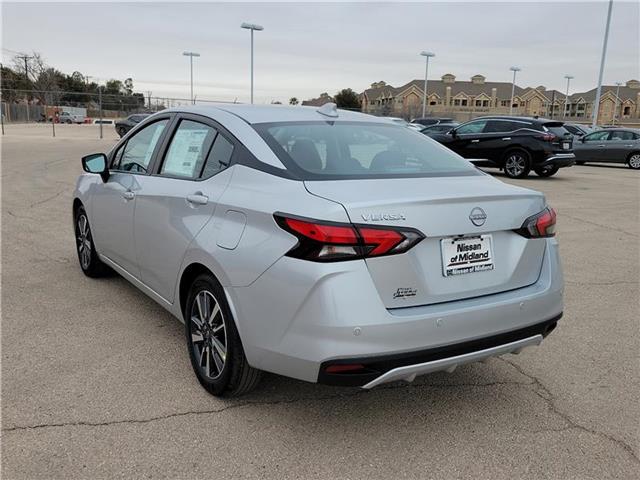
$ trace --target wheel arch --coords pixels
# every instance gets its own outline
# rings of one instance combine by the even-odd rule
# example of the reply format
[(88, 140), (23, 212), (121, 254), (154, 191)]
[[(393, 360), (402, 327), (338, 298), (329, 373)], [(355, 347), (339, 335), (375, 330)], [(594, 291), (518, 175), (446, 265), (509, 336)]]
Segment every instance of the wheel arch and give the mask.
[(72, 210), (74, 219), (80, 207), (84, 207), (84, 205), (81, 200), (77, 197), (75, 197), (72, 204)]
[(180, 309), (184, 320), (185, 306), (190, 287), (195, 279), (202, 274), (207, 274), (212, 276), (219, 281), (213, 272), (207, 267), (201, 263), (195, 262), (188, 265), (183, 271), (180, 278), (178, 293), (178, 297)]
[(635, 150), (633, 151), (632, 151), (627, 155), (625, 163), (629, 164), (631, 157), (635, 155), (640, 154), (640, 150)]

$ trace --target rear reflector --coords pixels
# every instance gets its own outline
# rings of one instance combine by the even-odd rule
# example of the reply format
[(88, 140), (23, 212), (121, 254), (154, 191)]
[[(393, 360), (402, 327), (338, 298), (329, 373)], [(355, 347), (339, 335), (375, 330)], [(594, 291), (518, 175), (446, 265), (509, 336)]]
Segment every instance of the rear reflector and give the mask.
[(543, 211), (526, 219), (520, 229), (515, 231), (526, 238), (535, 238), (552, 237), (555, 235), (556, 217), (556, 213), (554, 209), (547, 206)]
[(287, 256), (314, 261), (325, 262), (347, 260), (404, 253), (422, 240), (425, 236), (420, 232), (411, 228), (380, 226), (373, 227), (356, 225), (348, 223), (327, 222), (287, 215), (277, 213), (274, 217), (279, 226), (298, 238), (298, 244), (288, 252)]
[(328, 373), (352, 373), (365, 369), (364, 365), (358, 364), (334, 364), (326, 367), (325, 372)]

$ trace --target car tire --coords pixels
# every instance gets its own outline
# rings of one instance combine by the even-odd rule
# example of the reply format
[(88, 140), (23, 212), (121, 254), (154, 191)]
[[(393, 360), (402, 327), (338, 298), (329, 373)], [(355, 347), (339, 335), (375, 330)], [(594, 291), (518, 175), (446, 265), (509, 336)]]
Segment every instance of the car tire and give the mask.
[(127, 133), (127, 130), (123, 127), (118, 127), (117, 130), (117, 132), (121, 138)]
[(83, 206), (79, 206), (76, 210), (74, 217), (74, 223), (76, 243), (76, 250), (80, 266), (85, 275), (92, 278), (97, 278), (105, 276), (111, 272), (110, 268), (99, 259), (93, 240), (90, 226), (86, 212)]
[(575, 161), (576, 165), (584, 165), (585, 163), (585, 161), (576, 161), (576, 163)]
[(630, 154), (627, 160), (627, 165), (632, 169), (636, 170), (640, 170), (640, 152), (632, 152), (634, 153)]
[(259, 382), (262, 372), (249, 365), (230, 309), (222, 286), (211, 274), (203, 274), (196, 278), (190, 288), (183, 314), (185, 321), (185, 333), (192, 367), (200, 384), (211, 394), (217, 396), (240, 396), (252, 390)]
[(553, 167), (540, 167), (534, 168), (535, 173), (539, 176), (542, 177), (550, 177), (554, 175), (559, 171), (559, 167), (555, 166), (551, 166)]
[(527, 151), (520, 149), (515, 149), (507, 152), (504, 158), (503, 169), (506, 176), (514, 179), (527, 177), (531, 169), (531, 156)]
[(70, 120), (66, 120), (66, 122), (64, 123), (68, 124), (72, 124), (72, 121)]

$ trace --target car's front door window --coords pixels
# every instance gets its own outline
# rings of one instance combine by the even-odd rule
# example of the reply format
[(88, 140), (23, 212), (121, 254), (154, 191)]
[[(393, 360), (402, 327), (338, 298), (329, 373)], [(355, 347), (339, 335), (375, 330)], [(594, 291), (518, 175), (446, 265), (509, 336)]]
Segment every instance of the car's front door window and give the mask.
[(608, 139), (609, 135), (610, 132), (606, 131), (602, 131), (600, 132), (596, 132), (586, 136), (585, 139), (586, 142), (595, 141), (604, 141)]
[(456, 133), (461, 134), (473, 134), (482, 132), (487, 122), (486, 120), (481, 120), (477, 121), (471, 122), (461, 126), (456, 129)]
[(127, 141), (126, 145), (123, 147), (121, 155), (117, 154), (112, 167), (113, 170), (135, 173), (146, 173), (154, 151), (156, 147), (164, 129), (168, 123), (167, 119), (155, 122), (139, 131)]

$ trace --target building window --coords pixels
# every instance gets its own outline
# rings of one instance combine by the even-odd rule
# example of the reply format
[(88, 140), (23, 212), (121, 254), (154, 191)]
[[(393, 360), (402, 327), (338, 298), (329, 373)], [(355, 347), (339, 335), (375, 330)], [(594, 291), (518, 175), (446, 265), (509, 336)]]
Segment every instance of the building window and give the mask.
[(454, 99), (454, 106), (460, 106), (461, 102), (460, 104), (460, 99)]
[(482, 105), (482, 101), (480, 100), (475, 100), (475, 106), (477, 107), (481, 107)]
[(468, 102), (467, 103), (467, 99), (462, 99), (461, 101), (461, 105), (463, 106), (467, 106)]
[(509, 105), (509, 100), (500, 100), (500, 106), (503, 107), (508, 107)]
[(489, 107), (489, 101), (487, 100), (483, 100), (482, 103), (482, 107)]
[(624, 106), (623, 111), (623, 115), (626, 116), (630, 116), (631, 111), (630, 106)]

